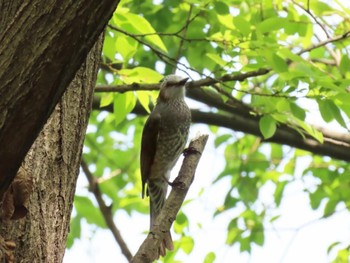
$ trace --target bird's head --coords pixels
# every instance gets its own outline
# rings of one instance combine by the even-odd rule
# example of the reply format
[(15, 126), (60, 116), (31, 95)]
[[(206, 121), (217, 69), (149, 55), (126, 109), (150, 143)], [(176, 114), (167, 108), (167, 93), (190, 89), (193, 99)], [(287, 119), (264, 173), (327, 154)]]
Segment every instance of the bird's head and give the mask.
[(176, 99), (183, 99), (185, 95), (185, 85), (188, 79), (189, 78), (184, 78), (179, 76), (173, 75), (167, 75), (162, 81), (160, 85), (160, 90), (159, 99), (162, 101), (166, 101)]

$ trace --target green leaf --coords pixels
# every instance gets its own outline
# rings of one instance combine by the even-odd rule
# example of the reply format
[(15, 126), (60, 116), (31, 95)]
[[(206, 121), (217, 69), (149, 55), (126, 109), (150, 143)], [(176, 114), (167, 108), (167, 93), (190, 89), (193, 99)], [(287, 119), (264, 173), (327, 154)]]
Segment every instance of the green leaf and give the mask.
[(149, 113), (151, 112), (149, 107), (150, 101), (150, 92), (148, 91), (137, 91), (137, 97), (140, 103), (147, 112)]
[(224, 15), (229, 14), (229, 7), (226, 5), (227, 4), (221, 1), (215, 1), (214, 4), (214, 8), (217, 13), (221, 15)]
[(107, 58), (111, 61), (113, 61), (115, 60), (116, 50), (115, 41), (116, 41), (114, 37), (107, 33), (106, 34), (104, 40), (103, 51), (102, 51), (104, 56), (109, 57)]
[(274, 197), (277, 208), (280, 204), (283, 196), (283, 194), (285, 187), (288, 183), (288, 181), (283, 181), (278, 183), (277, 182), (276, 190), (275, 188)]
[(147, 42), (154, 45), (162, 51), (167, 52), (167, 49), (164, 44), (160, 37), (157, 35), (155, 30), (145, 17), (136, 14), (130, 13), (131, 12), (126, 13), (118, 9), (113, 18), (114, 21), (117, 26), (134, 34), (143, 34), (147, 35), (144, 38)]
[(290, 108), (293, 115), (302, 121), (304, 121), (306, 116), (306, 113), (304, 109), (299, 106), (295, 103), (294, 102), (290, 102)]
[(224, 15), (219, 15), (218, 13), (217, 17), (219, 22), (228, 29), (234, 30), (236, 29), (234, 24), (233, 22), (233, 18), (230, 14)]
[(328, 123), (334, 119), (334, 117), (332, 113), (330, 104), (329, 100), (317, 100), (319, 107), (320, 113), (324, 121)]
[(67, 241), (66, 245), (69, 250), (73, 245), (74, 243), (74, 240), (80, 238), (81, 234), (81, 218), (80, 216), (76, 216), (71, 220), (70, 225), (70, 230), (67, 239)]
[(333, 214), (334, 214), (336, 207), (338, 203), (338, 200), (330, 199), (326, 204), (325, 208), (324, 209), (324, 216), (327, 217), (332, 215)]
[(264, 115), (264, 116), (260, 118), (259, 123), (259, 127), (264, 139), (267, 139), (273, 136), (275, 132), (277, 127), (276, 122), (272, 117), (268, 115)]
[(263, 246), (264, 242), (264, 228), (262, 224), (260, 223), (256, 225), (254, 229), (252, 229), (251, 237), (251, 241), (258, 245)]
[(349, 73), (350, 65), (350, 59), (348, 55), (349, 54), (344, 54), (342, 57), (339, 67), (341, 73), (344, 75), (348, 73)]
[(319, 188), (314, 191), (314, 192), (309, 194), (311, 208), (315, 210), (320, 206), (321, 202), (326, 196), (323, 190)]
[(329, 6), (329, 5), (324, 2), (320, 1), (310, 1), (310, 6), (312, 11), (313, 11), (316, 16), (320, 16), (328, 14), (332, 14), (334, 11), (334, 9)]
[(77, 211), (77, 214), (81, 217), (85, 218), (89, 224), (94, 224), (102, 228), (106, 228), (106, 225), (102, 215), (100, 209), (94, 206), (92, 202), (88, 197), (82, 196), (78, 196), (76, 195), (74, 199), (74, 205)]
[(226, 239), (226, 244), (231, 245), (232, 245), (238, 241), (241, 234), (242, 234), (242, 230), (239, 229), (235, 227), (231, 227), (233, 228), (229, 228)]
[(338, 241), (337, 242), (333, 242), (332, 244), (328, 246), (327, 250), (327, 254), (331, 254), (330, 253), (333, 249), (334, 247), (342, 243)]
[(324, 140), (322, 132), (319, 131), (314, 127), (298, 119), (294, 119), (295, 123), (296, 121), (298, 125), (311, 136), (321, 143), (323, 143)]
[(334, 119), (336, 119), (339, 124), (344, 127), (347, 128), (347, 127), (340, 110), (338, 106), (331, 100), (327, 99), (323, 100), (317, 100), (322, 118), (327, 122), (329, 122), (333, 120)]
[(222, 59), (221, 57), (214, 53), (207, 53), (206, 56), (208, 57), (218, 65), (222, 66), (223, 67), (227, 65), (227, 62)]
[(175, 233), (176, 233), (180, 234), (184, 232), (184, 228), (188, 227), (189, 224), (187, 216), (184, 213), (180, 212), (176, 217), (176, 219), (174, 223), (174, 229)]
[(334, 261), (331, 262), (333, 263), (348, 263), (349, 261), (350, 255), (350, 251), (349, 247), (347, 247), (344, 249), (339, 250), (336, 257)]
[(118, 71), (118, 73), (121, 77), (124, 82), (128, 84), (137, 83), (156, 83), (160, 81), (163, 77), (163, 76), (156, 71), (149, 68), (143, 67), (136, 67), (132, 69), (123, 69)]
[(273, 18), (269, 18), (263, 21), (257, 25), (257, 29), (262, 33), (266, 33), (269, 32), (283, 28), (283, 27), (288, 20), (284, 19), (286, 18), (278, 17), (271, 17)]
[(213, 263), (216, 258), (216, 254), (213, 252), (209, 252), (204, 259), (203, 263)]
[(288, 71), (288, 66), (285, 60), (283, 59), (275, 53), (273, 53), (272, 58), (273, 65), (272, 65), (274, 69), (278, 72), (284, 72)]
[(251, 250), (250, 238), (248, 237), (244, 237), (246, 238), (241, 238), (239, 244), (240, 242), (240, 252), (245, 252), (246, 250), (249, 254)]
[(285, 59), (289, 59), (295, 62), (302, 62), (304, 61), (302, 57), (295, 54), (289, 49), (285, 48), (280, 48), (282, 49), (279, 49), (278, 53)]
[(194, 241), (192, 237), (186, 236), (181, 238), (181, 248), (186, 254), (190, 254), (193, 249), (194, 245)]
[(281, 145), (273, 144), (271, 144), (271, 159), (273, 162), (274, 163), (279, 163), (282, 159), (284, 155)]
[(222, 134), (224, 135), (217, 136), (215, 139), (214, 144), (217, 149), (221, 144), (222, 144), (228, 141), (232, 136), (231, 134)]
[(277, 220), (281, 217), (281, 215), (278, 215), (271, 217), (272, 218), (268, 221), (272, 223), (273, 222)]
[(251, 24), (246, 20), (243, 17), (237, 16), (235, 18), (234, 16), (233, 22), (236, 28), (241, 32), (243, 36), (248, 36), (251, 32)]
[(123, 57), (126, 62), (134, 56), (137, 50), (138, 44), (139, 43), (135, 40), (129, 37), (124, 35), (118, 34), (118, 35), (115, 42), (116, 49), (119, 54)]
[(231, 196), (230, 192), (229, 192), (226, 197), (224, 203), (225, 210), (229, 210), (228, 209), (236, 207), (237, 204), (240, 200), (236, 198)]
[(130, 92), (125, 92), (127, 93), (114, 94), (114, 102), (113, 106), (115, 118), (115, 123), (118, 124), (123, 121), (126, 117), (126, 116), (134, 107), (136, 103), (136, 99), (134, 94)]
[(103, 95), (101, 97), (100, 103), (100, 107), (104, 107), (110, 105), (113, 101), (114, 97), (113, 93), (103, 93)]

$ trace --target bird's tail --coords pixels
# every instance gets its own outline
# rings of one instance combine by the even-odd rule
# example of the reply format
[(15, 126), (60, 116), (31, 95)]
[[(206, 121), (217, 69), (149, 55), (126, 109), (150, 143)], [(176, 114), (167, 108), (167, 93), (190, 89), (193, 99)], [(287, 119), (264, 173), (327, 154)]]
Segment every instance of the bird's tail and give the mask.
[[(148, 186), (148, 191), (150, 199), (150, 229), (151, 229), (165, 202), (168, 184), (163, 179), (161, 180), (155, 180), (149, 181)], [(164, 238), (160, 245), (159, 252), (160, 256), (165, 256), (165, 249), (172, 250), (174, 249), (173, 243), (170, 231), (166, 233), (165, 234)]]

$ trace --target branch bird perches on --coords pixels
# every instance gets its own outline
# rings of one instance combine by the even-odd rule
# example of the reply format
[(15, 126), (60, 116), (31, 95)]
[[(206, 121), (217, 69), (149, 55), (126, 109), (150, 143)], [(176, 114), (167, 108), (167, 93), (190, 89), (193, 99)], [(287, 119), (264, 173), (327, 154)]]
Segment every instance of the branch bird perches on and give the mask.
[(201, 135), (190, 142), (189, 148), (192, 152), (190, 154), (186, 154), (178, 176), (172, 184), (172, 189), (165, 203), (150, 232), (131, 261), (133, 263), (143, 263), (152, 262), (158, 258), (158, 248), (160, 243), (163, 239), (164, 234), (169, 232), (172, 224), (175, 219), (177, 214), (180, 209), (190, 186), (194, 179), (195, 171), (200, 159), (202, 153), (205, 147), (209, 135)]

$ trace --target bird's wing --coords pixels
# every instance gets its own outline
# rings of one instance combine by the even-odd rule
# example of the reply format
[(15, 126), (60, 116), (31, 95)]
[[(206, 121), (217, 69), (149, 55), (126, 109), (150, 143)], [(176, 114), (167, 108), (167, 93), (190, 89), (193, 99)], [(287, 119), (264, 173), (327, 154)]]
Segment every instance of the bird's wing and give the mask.
[(141, 166), (142, 188), (142, 198), (144, 197), (145, 185), (148, 179), (152, 164), (155, 156), (158, 137), (159, 133), (160, 121), (161, 117), (160, 114), (151, 114), (146, 123), (144, 127), (142, 135), (141, 148)]

